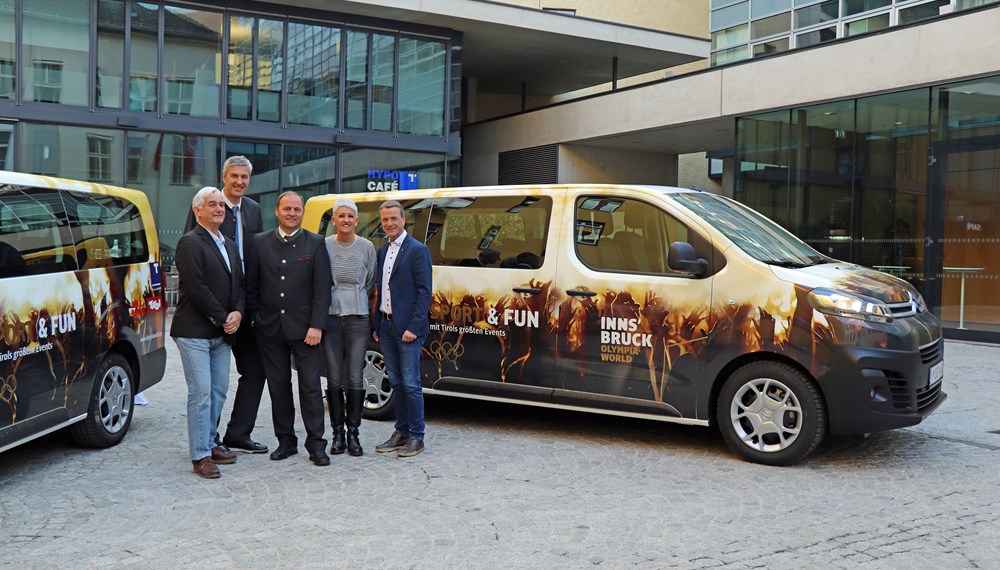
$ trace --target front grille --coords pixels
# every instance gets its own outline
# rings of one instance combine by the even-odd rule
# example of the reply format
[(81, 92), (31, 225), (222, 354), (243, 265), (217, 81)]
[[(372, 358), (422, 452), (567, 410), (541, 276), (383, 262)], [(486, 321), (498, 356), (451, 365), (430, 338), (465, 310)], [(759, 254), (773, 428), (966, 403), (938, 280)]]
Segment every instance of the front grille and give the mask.
[(941, 390), (943, 382), (939, 381), (932, 386), (917, 389), (916, 394), (918, 412), (922, 412), (935, 403)]
[(938, 340), (923, 346), (919, 348), (922, 363), (926, 365), (937, 361), (941, 359), (943, 354), (943, 338), (939, 338)]
[(912, 299), (907, 301), (899, 303), (892, 303), (887, 305), (891, 313), (894, 318), (901, 318), (913, 316), (917, 314), (917, 305)]
[(913, 401), (910, 390), (910, 384), (904, 376), (897, 372), (889, 370), (882, 370), (885, 376), (890, 389), (892, 404), (894, 408), (902, 410), (913, 410)]

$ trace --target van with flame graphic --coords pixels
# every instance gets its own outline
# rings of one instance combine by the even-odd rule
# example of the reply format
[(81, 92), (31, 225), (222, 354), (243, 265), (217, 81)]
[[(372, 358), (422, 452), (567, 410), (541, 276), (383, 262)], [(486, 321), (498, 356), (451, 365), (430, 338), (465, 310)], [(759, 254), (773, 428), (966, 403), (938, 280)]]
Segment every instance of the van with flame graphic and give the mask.
[[(746, 460), (784, 466), (804, 459), (829, 434), (860, 434), (916, 425), (942, 404), (943, 346), (941, 327), (913, 286), (894, 276), (829, 258), (748, 207), (719, 195), (675, 188), (615, 185), (557, 185), (467, 188), (317, 196), (307, 202), (304, 226), (332, 236), (331, 209), (337, 198), (349, 197), (359, 206), (358, 234), (379, 246), (385, 242), (377, 208), (386, 198), (398, 199), (405, 207), (407, 232), (429, 246), (434, 266), (430, 327), (422, 352), (422, 383), (427, 393), (586, 411), (704, 426), (717, 425), (731, 448)], [(392, 416), (392, 393), (376, 346), (366, 355), (367, 417)]]
[(64, 427), (80, 445), (106, 448), (121, 442), (131, 425), (134, 395), (160, 381), (165, 369), (164, 331), (166, 308), (163, 298), (164, 282), (160, 269), (158, 239), (148, 201), (142, 192), (97, 184), (0, 171), (0, 452)]

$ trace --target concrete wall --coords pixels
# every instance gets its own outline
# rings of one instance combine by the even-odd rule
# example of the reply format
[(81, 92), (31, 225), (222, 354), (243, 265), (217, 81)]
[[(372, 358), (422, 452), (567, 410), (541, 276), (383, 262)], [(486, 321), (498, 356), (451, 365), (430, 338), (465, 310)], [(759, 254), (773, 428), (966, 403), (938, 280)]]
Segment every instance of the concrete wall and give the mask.
[(562, 145), (559, 149), (558, 183), (623, 183), (673, 185), (677, 185), (678, 167), (676, 156), (660, 153), (640, 152), (594, 147), (582, 145)]

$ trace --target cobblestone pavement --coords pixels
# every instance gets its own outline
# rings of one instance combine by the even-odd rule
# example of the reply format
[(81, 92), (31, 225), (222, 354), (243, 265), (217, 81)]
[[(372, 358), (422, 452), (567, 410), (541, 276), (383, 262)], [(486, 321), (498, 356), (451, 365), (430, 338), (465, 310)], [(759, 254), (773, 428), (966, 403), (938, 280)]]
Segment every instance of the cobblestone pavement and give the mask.
[[(240, 455), (237, 464), (222, 466), (221, 480), (197, 479), (186, 455), (185, 386), (174, 344), (170, 340), (167, 378), (147, 393), (151, 405), (138, 409), (126, 442), (110, 450), (82, 450), (58, 433), (0, 454), (0, 568), (152, 567), (157, 568), (371, 567), (378, 568), (845, 568), (1000, 568), (1000, 384), (1000, 347), (946, 342), (946, 404), (921, 426), (859, 438), (828, 440), (807, 462), (793, 468), (770, 468), (737, 460), (713, 429), (462, 400), (427, 399), (427, 451), (411, 460), (374, 454), (374, 446), (392, 432), (391, 423), (365, 422), (362, 427), (363, 457), (336, 456), (329, 468), (313, 467), (304, 452), (278, 463), (263, 455)], [(266, 394), (254, 437), (274, 448)]]

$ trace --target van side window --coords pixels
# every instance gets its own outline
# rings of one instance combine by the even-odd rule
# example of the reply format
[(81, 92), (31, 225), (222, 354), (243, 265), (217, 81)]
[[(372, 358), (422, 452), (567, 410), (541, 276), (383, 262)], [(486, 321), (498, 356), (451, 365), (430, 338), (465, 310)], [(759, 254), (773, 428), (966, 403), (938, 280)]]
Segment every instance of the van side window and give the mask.
[(465, 198), (435, 198), (430, 220), (430, 226), (425, 243), (429, 247), (434, 265), (527, 269), (538, 269), (544, 261), (545, 249), (549, 228), (552, 200), (548, 197), (504, 196)]
[(68, 217), (73, 233), (78, 264), (83, 269), (97, 268), (136, 263), (148, 260), (149, 250), (141, 214), (136, 205), (122, 198), (100, 194), (66, 191), (65, 196)]
[(0, 188), (0, 277), (12, 277), (60, 272), (77, 269), (69, 243), (62, 198), (56, 190), (9, 186)]
[(579, 197), (575, 210), (574, 245), (579, 259), (590, 268), (601, 271), (664, 274), (682, 274), (669, 269), (667, 265), (667, 255), (669, 244), (676, 241), (689, 241), (689, 232), (687, 227), (672, 216), (650, 204), (633, 199), (601, 196)]

